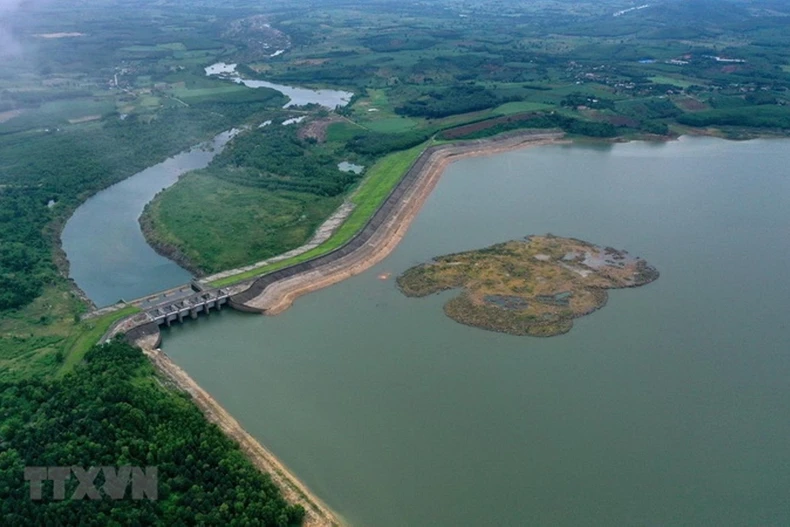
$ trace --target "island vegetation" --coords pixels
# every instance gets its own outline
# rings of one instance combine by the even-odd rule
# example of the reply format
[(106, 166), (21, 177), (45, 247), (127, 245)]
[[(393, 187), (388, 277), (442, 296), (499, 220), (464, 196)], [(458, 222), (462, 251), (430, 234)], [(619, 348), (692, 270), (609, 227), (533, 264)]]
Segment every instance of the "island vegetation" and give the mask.
[(462, 293), (445, 303), (444, 310), (449, 317), (463, 324), (516, 335), (551, 336), (565, 333), (572, 328), (573, 319), (589, 314), (605, 305), (608, 298), (607, 289), (641, 286), (657, 279), (659, 272), (644, 260), (610, 247), (603, 248), (579, 240), (554, 236), (549, 234), (502, 243), (483, 249), (437, 257), (433, 261), (410, 268), (397, 278), (397, 284), (406, 296), (421, 297), (449, 289), (460, 289)]

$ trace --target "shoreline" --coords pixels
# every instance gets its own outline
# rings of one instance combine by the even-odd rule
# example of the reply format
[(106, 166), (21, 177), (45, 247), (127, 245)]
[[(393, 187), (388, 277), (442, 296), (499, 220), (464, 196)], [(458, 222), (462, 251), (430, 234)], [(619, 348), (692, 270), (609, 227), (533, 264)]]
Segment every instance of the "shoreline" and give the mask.
[[(265, 277), (257, 279), (248, 290), (233, 297), (233, 306), (242, 310), (274, 315), (284, 312), (300, 296), (329, 286), (363, 272), (386, 258), (402, 240), (411, 224), (450, 163), (464, 158), (491, 155), (524, 148), (552, 144), (568, 144), (572, 141), (562, 139), (564, 134), (555, 132), (523, 133), (463, 144), (452, 143), (428, 148), (421, 154), (401, 181), (407, 186), (403, 190), (396, 186), (366, 227), (344, 246), (334, 252), (293, 267), (295, 271), (284, 276), (273, 276), (274, 281)], [(351, 246), (358, 238), (366, 238), (356, 247)], [(377, 219), (382, 220), (378, 225), (371, 226)], [(411, 175), (414, 181), (405, 181)], [(383, 218), (375, 217), (383, 212)], [(414, 170), (416, 174), (408, 174)]]
[(338, 527), (348, 525), (321, 500), (314, 494), (270, 451), (242, 427), (240, 423), (209, 394), (204, 390), (182, 369), (178, 366), (163, 352), (155, 346), (158, 336), (148, 336), (145, 342), (144, 352), (159, 373), (172, 383), (178, 390), (187, 393), (208, 421), (217, 425), (224, 434), (238, 444), (241, 450), (262, 473), (269, 475), (282, 494), (283, 498), (290, 503), (301, 505), (305, 511), (303, 527)]

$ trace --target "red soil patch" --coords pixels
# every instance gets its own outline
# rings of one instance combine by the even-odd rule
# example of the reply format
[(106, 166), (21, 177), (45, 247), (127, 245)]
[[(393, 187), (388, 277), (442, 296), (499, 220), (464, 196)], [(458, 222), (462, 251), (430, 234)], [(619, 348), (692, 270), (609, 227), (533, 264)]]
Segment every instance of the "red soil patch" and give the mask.
[(300, 139), (312, 138), (320, 143), (325, 141), (328, 127), (333, 123), (342, 121), (342, 119), (337, 116), (331, 116), (329, 117), (310, 121), (300, 128), (297, 134)]
[(479, 131), (488, 129), (504, 123), (527, 121), (535, 118), (538, 114), (531, 112), (499, 117), (461, 126), (442, 132), (443, 139), (454, 139), (468, 135)]
[(708, 109), (707, 105), (698, 100), (691, 98), (685, 98), (674, 101), (677, 106), (684, 110), (689, 111), (700, 111)]

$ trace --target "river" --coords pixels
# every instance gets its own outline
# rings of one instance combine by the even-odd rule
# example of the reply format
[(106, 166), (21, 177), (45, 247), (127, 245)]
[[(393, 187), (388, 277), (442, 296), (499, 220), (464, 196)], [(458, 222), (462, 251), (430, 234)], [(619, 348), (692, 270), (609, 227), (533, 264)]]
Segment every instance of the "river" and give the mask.
[[(188, 283), (193, 276), (174, 262), (158, 254), (147, 244), (138, 224), (138, 220), (145, 206), (162, 190), (172, 185), (186, 172), (206, 167), (237, 131), (231, 130), (220, 134), (205, 144), (196, 146), (142, 171), (96, 194), (80, 206), (68, 221), (62, 234), (62, 247), (69, 261), (69, 275), (97, 307), (108, 306), (122, 299), (129, 300)], [(290, 102), (285, 105), (315, 103), (331, 108), (345, 105), (353, 93), (331, 90), (313, 90), (258, 81), (245, 81), (233, 78), (235, 82), (243, 82), (250, 88), (265, 87), (275, 89), (290, 97)], [(226, 65), (219, 63), (206, 68), (206, 75), (216, 75), (215, 69)]]
[[(335, 510), (357, 527), (520, 525), (781, 525), (790, 518), (790, 446), (790, 357), (787, 353), (790, 243), (790, 142), (783, 140), (731, 142), (708, 138), (684, 138), (670, 143), (632, 143), (609, 146), (549, 146), (460, 161), (450, 166), (401, 244), (390, 257), (364, 274), (300, 299), (284, 314), (272, 318), (226, 311), (166, 330), (162, 348)], [(625, 250), (647, 259), (661, 271), (659, 281), (638, 289), (612, 291), (606, 308), (577, 321), (570, 334), (546, 339), (508, 336), (459, 325), (444, 316), (441, 307), (448, 293), (423, 299), (406, 299), (382, 273), (396, 273), (435, 256), (547, 231)]]
[(289, 102), (285, 104), (285, 108), (310, 104), (317, 104), (332, 109), (338, 106), (347, 106), (354, 93), (328, 89), (315, 90), (311, 89), (277, 84), (261, 80), (244, 79), (237, 74), (236, 70), (237, 64), (219, 62), (205, 68), (206, 76), (218, 76), (246, 86), (252, 88), (269, 88), (277, 90), (289, 97)]

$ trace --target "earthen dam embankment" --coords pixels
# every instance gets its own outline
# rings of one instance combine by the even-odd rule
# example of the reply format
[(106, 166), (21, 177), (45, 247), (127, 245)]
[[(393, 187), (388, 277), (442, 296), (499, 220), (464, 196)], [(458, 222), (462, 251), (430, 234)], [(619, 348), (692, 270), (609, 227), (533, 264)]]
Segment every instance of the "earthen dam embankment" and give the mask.
[(330, 285), (362, 272), (379, 262), (394, 250), (450, 162), (466, 157), (485, 155), (526, 147), (559, 142), (563, 134), (558, 132), (522, 132), (491, 139), (428, 147), (414, 163), (360, 232), (338, 249), (310, 260), (273, 272), (255, 280), (249, 288), (231, 297), (231, 305), (237, 309), (274, 315), (288, 308), (298, 296)]

